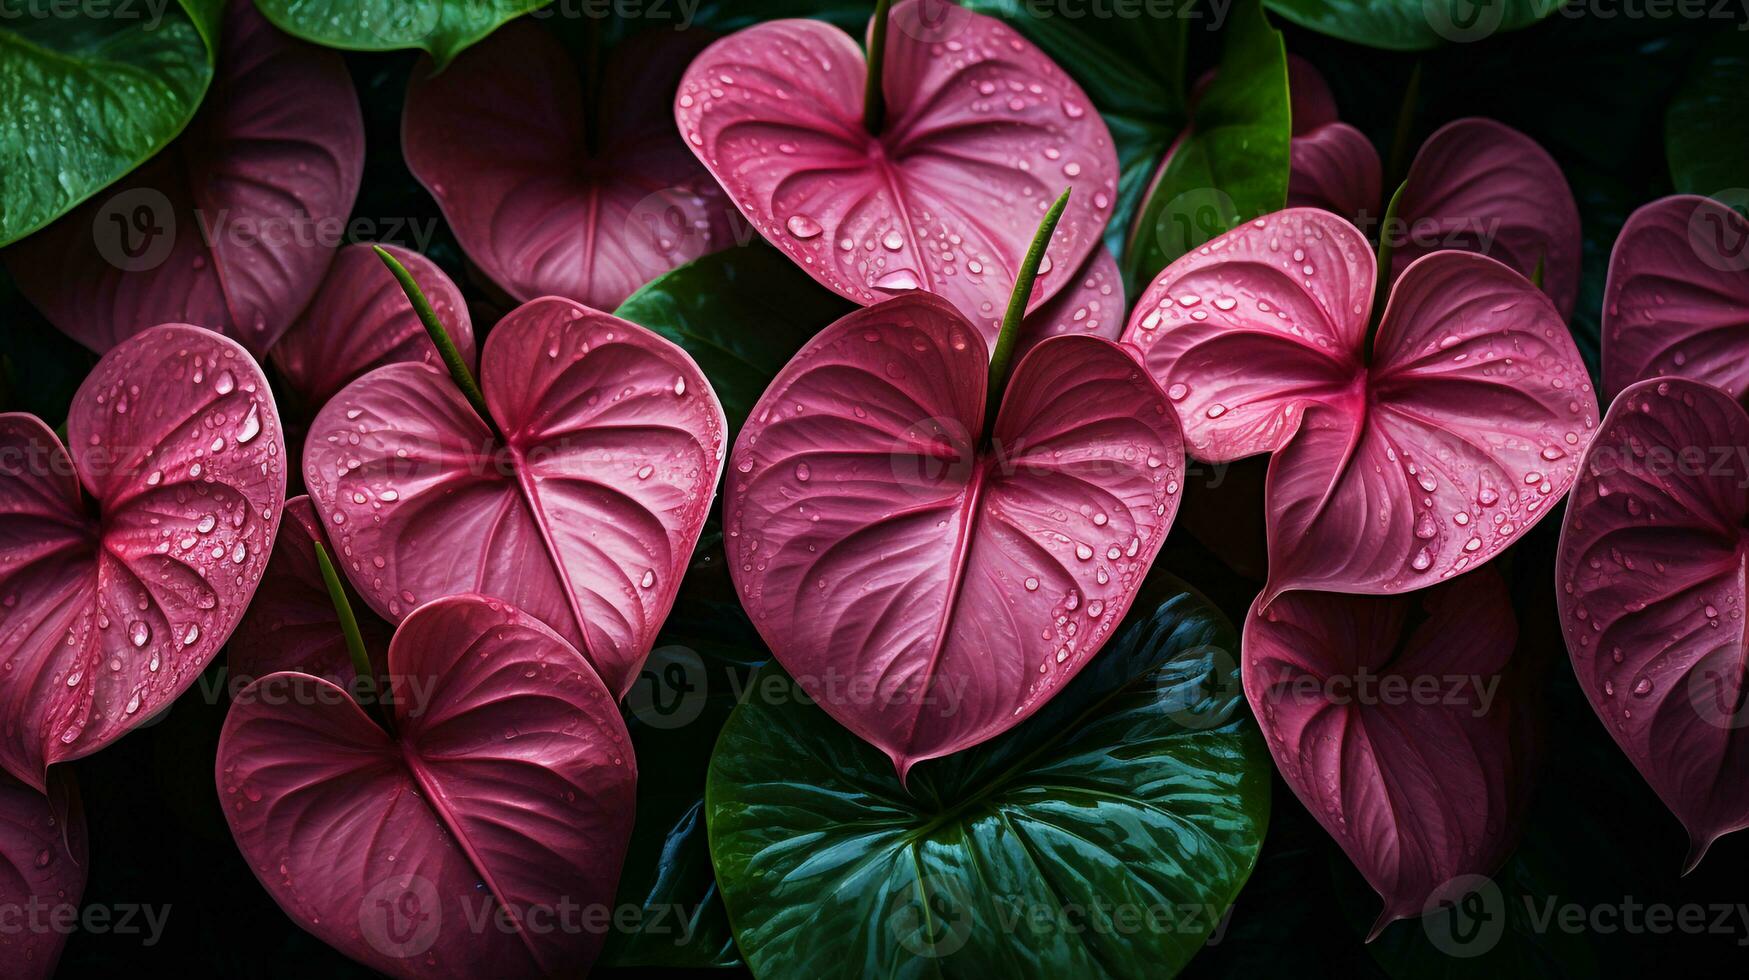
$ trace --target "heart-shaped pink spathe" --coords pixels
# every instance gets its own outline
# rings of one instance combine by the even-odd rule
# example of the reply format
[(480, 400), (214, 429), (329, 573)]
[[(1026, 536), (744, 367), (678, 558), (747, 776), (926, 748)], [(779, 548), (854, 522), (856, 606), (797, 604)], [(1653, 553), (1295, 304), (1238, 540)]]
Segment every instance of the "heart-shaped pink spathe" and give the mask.
[(1492, 569), (1402, 596), (1357, 596), (1297, 591), (1252, 609), (1243, 636), (1243, 685), (1282, 776), (1305, 807), (1337, 841), (1385, 903), (1371, 936), (1398, 919), (1422, 915), (1454, 877), (1491, 874), (1511, 850), (1526, 787), (1514, 762), (1514, 707), (1504, 690), (1503, 673), (1516, 645), (1517, 625), (1503, 581)]
[[(683, 146), (669, 115), (673, 89), (687, 63), (703, 46), (693, 32), (647, 31), (616, 46), (601, 69), (602, 90), (597, 106), (586, 105), (578, 68), (554, 35), (533, 23), (512, 22), (463, 54), (439, 75), (417, 70), (409, 87), (403, 120), (402, 147), (413, 173), (437, 199), (469, 258), (518, 302), (558, 294), (600, 309), (612, 309), (645, 282), (698, 256), (733, 244), (732, 209), (715, 183)], [(589, 145), (587, 125), (598, 125), (596, 146)]]
[(346, 574), (368, 604), (390, 622), (398, 622), (418, 605), (442, 596), (473, 592), (504, 598), (543, 621), (585, 653), (612, 691), (629, 689), (670, 607), (707, 515), (723, 463), (725, 422), (722, 408), (704, 376), (684, 350), (641, 327), (559, 297), (545, 297), (516, 307), (489, 334), (481, 360), (480, 387), (503, 440), (496, 439), (446, 374), (421, 363), (393, 363), (359, 378), (327, 403), (311, 427), (303, 459), (305, 483)]
[(350, 77), (339, 54), (291, 38), (271, 26), (247, 0), (232, 0), (227, 9), (213, 88), (184, 135), (121, 182), (5, 253), (6, 262), (21, 291), (58, 329), (100, 353), (144, 329), (166, 322), (190, 322), (232, 336), (259, 357), (265, 354), (310, 300), (329, 265), (358, 191), (364, 155), (363, 123)]
[(423, 605), (402, 623), (387, 654), (395, 735), (386, 734), (340, 687), (303, 673), (274, 673), (243, 690), (225, 720), (215, 767), (221, 802), (239, 848), (265, 888), (295, 922), (346, 955), (386, 974), (408, 978), (582, 975), (606, 936), (599, 919), (611, 906), (634, 818), (636, 766), (627, 732), (611, 693), (572, 647), (540, 622), (497, 600), (461, 595)]
[(863, 306), (912, 290), (927, 290), (951, 300), (992, 345), (1017, 272), (1045, 212), (1065, 188), (1073, 190), (1030, 298), (1034, 308), (1067, 286), (1099, 243), (1116, 192), (1117, 160), (1107, 127), (1074, 81), (1031, 43), (994, 18), (951, 7), (946, 18), (930, 17), (929, 0), (901, 0), (891, 9), (884, 61), (885, 124), (878, 136), (869, 135), (862, 119), (867, 64), (855, 40), (831, 25), (806, 19), (762, 23), (715, 42), (694, 60), (682, 81), (673, 112), (686, 141), (755, 228), (820, 283)]
[(124, 341), (104, 356), (73, 398), (66, 447), (41, 420), (25, 414), (0, 415), (0, 661), (0, 731), (0, 766), (40, 790), (47, 766), (92, 754), (166, 706), (195, 679), (229, 636), (263, 576), (285, 498), (284, 444), (272, 395), (260, 369), (240, 345), (209, 330), (179, 324), (156, 327)]
[(1677, 194), (1640, 207), (1626, 222), (1613, 248), (1603, 306), (1602, 331), (1603, 390), (1610, 397), (1637, 381), (1660, 376), (1679, 376), (1707, 382), (1738, 398), (1749, 392), (1749, 223), (1738, 212), (1709, 198)]
[(1557, 503), (1575, 476), (1576, 462), (1596, 423), (1596, 401), (1574, 343), (1552, 304), (1523, 277), (1488, 257), (1458, 251), (1428, 255), (1405, 271), (1393, 288), (1369, 363), (1362, 351), (1375, 280), (1373, 251), (1352, 224), (1324, 210), (1292, 209), (1247, 223), (1165, 268), (1138, 302), (1125, 334), (1178, 409), (1192, 456), (1215, 463), (1274, 452), (1265, 486), (1270, 561), (1269, 598), (1291, 588), (1374, 595), (1415, 590), (1480, 565), (1512, 543)]
[(1564, 320), (1572, 316), (1580, 279), (1581, 237), (1577, 205), (1558, 163), (1533, 140), (1516, 130), (1487, 118), (1463, 118), (1441, 127), (1424, 142), (1410, 166), (1398, 205), (1399, 233), (1392, 256), (1393, 281), (1418, 259), (1437, 250), (1458, 249), (1489, 255), (1529, 278), (1541, 264), (1543, 288)]
[(1689, 832), (1688, 869), (1698, 863), (1714, 839), (1749, 826), (1749, 782), (1741, 777), (1749, 754), (1749, 708), (1744, 707), (1745, 566), (1744, 520), (1749, 519), (1749, 417), (1731, 396), (1710, 384), (1664, 377), (1632, 385), (1617, 397), (1593, 440), (1566, 513), (1557, 562), (1557, 598), (1568, 649), (1578, 680), (1608, 732)]
[(1019, 723), (1045, 703), (1098, 651), (1127, 610), (1175, 515), (1183, 472), (1182, 435), (1163, 394), (1122, 346), (1077, 334), (1043, 340), (1015, 369), (988, 448), (980, 450), (989, 359), (977, 328), (940, 297), (918, 292), (857, 311), (829, 326), (779, 373), (737, 438), (725, 499), (727, 558), (744, 607), (779, 661), (830, 715), (890, 756), (902, 778), (915, 763), (970, 747)]
[[(319, 541), (334, 560), (335, 552), (307, 495), (288, 500), (269, 562), (255, 595), (226, 647), (233, 689), (275, 672), (292, 671), (311, 674), (344, 686), (353, 683), (355, 671), (337, 613), (319, 567), (314, 545)], [(354, 598), (352, 605), (368, 653), (380, 673), (394, 629)]]
[(0, 954), (5, 957), (8, 975), (22, 980), (45, 980), (55, 975), (57, 962), (71, 929), (52, 926), (77, 914), (88, 872), (87, 826), (77, 790), (70, 774), (59, 770), (48, 781), (46, 795), (0, 772), (0, 906), (12, 919), (0, 937)]
[(385, 364), (407, 361), (442, 366), (438, 353), (402, 288), (373, 249), (381, 246), (410, 272), (471, 371), (477, 360), (469, 309), (458, 288), (436, 264), (419, 253), (397, 246), (356, 243), (341, 248), (310, 304), (270, 353), (275, 369), (299, 398), (310, 418), (335, 394), (362, 375)]

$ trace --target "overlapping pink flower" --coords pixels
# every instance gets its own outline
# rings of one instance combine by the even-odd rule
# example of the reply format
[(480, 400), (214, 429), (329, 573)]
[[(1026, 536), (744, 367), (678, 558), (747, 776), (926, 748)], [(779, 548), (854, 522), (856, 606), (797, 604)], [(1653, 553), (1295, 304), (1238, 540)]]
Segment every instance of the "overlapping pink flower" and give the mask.
[(1367, 332), (1376, 274), (1372, 249), (1352, 224), (1320, 209), (1292, 209), (1247, 223), (1172, 263), (1142, 295), (1125, 334), (1178, 409), (1192, 456), (1221, 463), (1260, 453), (1274, 453), (1265, 485), (1270, 577), (1266, 597), (1301, 588), (1357, 594), (1399, 593), (1431, 585), (1488, 561), (1549, 512), (1567, 490), (1596, 420), (1596, 399), (1565, 323), (1550, 301), (1521, 276), (1491, 258), (1467, 252), (1440, 252), (1418, 259), (1397, 279), (1369, 351)]

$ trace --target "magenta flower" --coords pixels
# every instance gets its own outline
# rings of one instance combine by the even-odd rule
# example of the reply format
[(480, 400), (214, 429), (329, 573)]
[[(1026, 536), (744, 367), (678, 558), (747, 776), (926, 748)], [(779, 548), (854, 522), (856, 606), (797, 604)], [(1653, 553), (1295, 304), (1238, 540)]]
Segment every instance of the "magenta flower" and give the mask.
[(1044, 340), (1014, 370), (988, 443), (982, 443), (990, 360), (979, 329), (941, 298), (919, 292), (855, 312), (828, 327), (776, 377), (737, 439), (725, 499), (728, 561), (744, 607), (777, 658), (828, 714), (891, 756), (902, 778), (914, 764), (974, 745), (1020, 723), (1066, 684), (1103, 645), (1132, 602), (1176, 512), (1184, 456), (1178, 422), (1159, 388), (1119, 345), (1077, 334)]
[[(295, 671), (310, 674), (343, 686), (353, 683), (355, 671), (335, 606), (322, 576), (315, 549), (318, 542), (331, 556), (336, 553), (308, 496), (300, 496), (287, 501), (269, 562), (253, 599), (225, 649), (234, 682), (254, 680), (279, 671)], [(392, 626), (354, 603), (360, 634), (372, 663), (380, 673), (393, 632)]]
[(1243, 642), (1243, 684), (1282, 776), (1308, 811), (1334, 838), (1385, 902), (1369, 938), (1397, 919), (1422, 915), (1454, 877), (1491, 874), (1511, 851), (1527, 785), (1516, 733), (1525, 716), (1502, 681), (1517, 640), (1517, 626), (1502, 578), (1490, 570), (1408, 595), (1379, 597), (1304, 592), (1286, 595), (1247, 616)]
[(59, 770), (48, 779), (47, 794), (19, 783), (8, 775), (0, 772), (0, 904), (13, 919), (6, 942), (7, 974), (20, 980), (47, 980), (55, 975), (58, 958), (71, 930), (63, 928), (31, 928), (32, 917), (60, 907), (79, 908), (89, 868), (86, 821), (77, 790), (70, 774)]
[(197, 677), (230, 635), (262, 578), (285, 498), (285, 450), (273, 397), (259, 368), (240, 345), (214, 332), (174, 323), (139, 333), (106, 353), (73, 398), (65, 447), (45, 423), (31, 415), (0, 414), (0, 594), (5, 608), (0, 623), (0, 729), (0, 767), (40, 791), (47, 767), (97, 751), (165, 707)]
[[(239, 848), (264, 887), (294, 921), (339, 951), (379, 971), (405, 978), (581, 975), (598, 953), (605, 934), (579, 919), (567, 927), (557, 916), (611, 906), (633, 823), (637, 764), (614, 697), (574, 649), (546, 626), (502, 602), (461, 595), (424, 605), (401, 623), (387, 654), (392, 735), (331, 682), (300, 673), (276, 673), (256, 681), (237, 696), (220, 737), (215, 774), (224, 811)], [(380, 911), (378, 902), (426, 912), (409, 916), (414, 928)]]
[(648, 31), (617, 45), (600, 69), (601, 89), (591, 101), (579, 83), (579, 70), (555, 36), (530, 22), (518, 21), (499, 29), (436, 76), (418, 68), (408, 91), (403, 124), (403, 152), (415, 175), (435, 197), (469, 257), (495, 283), (519, 302), (556, 294), (602, 309), (613, 309), (643, 283), (693, 258), (733, 243), (729, 208), (718, 187), (683, 147), (668, 114), (668, 99), (681, 72), (700, 47), (694, 32)]
[[(1543, 287), (1565, 320), (1573, 313), (1579, 282), (1581, 242), (1577, 205), (1559, 165), (1533, 139), (1488, 118), (1465, 118), (1448, 123), (1428, 137), (1409, 166), (1392, 225), (1378, 229), (1394, 243), (1390, 275), (1394, 283), (1415, 260), (1436, 250), (1458, 249), (1490, 255), (1528, 278), (1541, 266)], [(1289, 59), (1295, 118), (1288, 206), (1318, 206), (1371, 226), (1385, 217), (1387, 201), (1380, 197), (1380, 161), (1371, 143), (1354, 128), (1339, 121), (1327, 86), (1314, 68), (1299, 59)]]
[(469, 309), (458, 288), (437, 265), (423, 255), (398, 246), (357, 243), (341, 248), (311, 302), (270, 353), (279, 376), (301, 401), (307, 420), (346, 385), (374, 369), (390, 363), (417, 362), (441, 367), (436, 349), (398, 282), (373, 251), (381, 246), (410, 272), (470, 370), (475, 366), (476, 351)]
[(1117, 162), (1109, 131), (1081, 89), (1041, 51), (996, 19), (954, 8), (935, 25), (925, 11), (926, 0), (900, 0), (890, 12), (882, 76), (886, 113), (878, 133), (871, 133), (863, 117), (867, 61), (855, 41), (837, 28), (812, 20), (776, 20), (747, 28), (710, 46), (687, 68), (673, 111), (686, 142), (756, 229), (821, 284), (864, 306), (903, 292), (922, 289), (948, 298), (992, 344), (1020, 264), (1040, 219), (1065, 186), (1074, 191), (1029, 300), (1033, 309), (1086, 275), (1083, 266), (1095, 253), (1116, 192)]
[(1714, 839), (1749, 825), (1749, 780), (1743, 780), (1741, 761), (1749, 750), (1743, 662), (1745, 595), (1743, 529), (1749, 518), (1749, 417), (1735, 400), (1712, 384), (1663, 377), (1631, 385), (1617, 397), (1592, 443), (1566, 514), (1557, 565), (1557, 600), (1574, 671), (1604, 726), (1689, 833), (1691, 845), (1686, 867), (1697, 865)]
[(483, 419), (448, 375), (423, 363), (401, 362), (379, 368), (353, 382), (327, 403), (310, 428), (303, 461), (304, 481), (347, 576), (370, 607), (389, 622), (399, 622), (418, 605), (448, 595), (476, 592), (508, 601), (544, 622), (583, 652), (616, 695), (628, 690), (669, 610), (705, 519), (722, 465), (725, 419), (711, 386), (685, 351), (643, 328), (565, 299), (547, 296), (515, 308), (490, 333), (481, 356), (480, 385), (490, 420)]
[(1176, 405), (1193, 457), (1220, 463), (1260, 453), (1274, 453), (1265, 485), (1270, 577), (1265, 601), (1291, 588), (1380, 595), (1422, 588), (1487, 562), (1541, 519), (1566, 492), (1596, 419), (1596, 402), (1579, 355), (1559, 313), (1528, 281), (1493, 259), (1463, 251), (1423, 256), (1398, 277), (1371, 345), (1366, 337), (1376, 275), (1372, 250), (1353, 225), (1319, 209), (1293, 209), (1244, 224), (1165, 268), (1138, 302), (1125, 335)]

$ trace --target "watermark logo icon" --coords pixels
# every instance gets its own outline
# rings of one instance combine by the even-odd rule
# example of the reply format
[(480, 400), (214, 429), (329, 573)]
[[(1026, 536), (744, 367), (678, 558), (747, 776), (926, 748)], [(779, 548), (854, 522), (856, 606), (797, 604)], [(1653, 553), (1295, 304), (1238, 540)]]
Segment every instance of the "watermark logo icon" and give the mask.
[(1691, 214), (1688, 225), (1689, 244), (1696, 256), (1711, 268), (1726, 272), (1738, 272), (1749, 270), (1749, 222), (1732, 219), (1725, 209), (1735, 210), (1740, 214), (1749, 213), (1749, 188), (1728, 188), (1709, 195), (1711, 201), (1723, 207), (1704, 204), (1696, 207)]
[(399, 959), (414, 957), (426, 952), (435, 942), (442, 928), (441, 903), (436, 887), (428, 880), (418, 875), (401, 874), (380, 881), (366, 893), (360, 903), (358, 917), (361, 934), (372, 947), (387, 956)]
[(1422, 4), (1424, 16), (1435, 33), (1446, 40), (1456, 43), (1468, 43), (1482, 40), (1498, 31), (1503, 23), (1507, 0), (1423, 0)]
[(98, 209), (93, 219), (92, 234), (97, 251), (106, 262), (125, 272), (138, 272), (157, 268), (168, 258), (174, 245), (176, 230), (175, 214), (170, 201), (162, 191), (148, 187), (137, 187), (111, 195)]
[(696, 651), (682, 645), (666, 645), (653, 650), (625, 700), (627, 709), (637, 721), (656, 729), (676, 729), (691, 723), (699, 717), (708, 695), (708, 679), (702, 659)]
[(1447, 881), (1430, 895), (1423, 909), (1422, 925), (1431, 943), (1442, 952), (1455, 958), (1473, 958), (1491, 951), (1503, 937), (1506, 921), (1505, 900), (1498, 886), (1487, 875), (1459, 875)]

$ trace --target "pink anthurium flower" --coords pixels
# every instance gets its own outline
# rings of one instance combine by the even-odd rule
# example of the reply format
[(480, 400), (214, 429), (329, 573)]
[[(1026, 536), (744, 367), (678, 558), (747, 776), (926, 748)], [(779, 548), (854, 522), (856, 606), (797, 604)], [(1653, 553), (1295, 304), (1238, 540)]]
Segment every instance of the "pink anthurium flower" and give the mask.
[(1749, 391), (1749, 223), (1738, 212), (1709, 198), (1678, 194), (1643, 206), (1627, 220), (1612, 251), (1602, 317), (1603, 388), (1610, 397), (1637, 381), (1664, 375), (1685, 377), (1710, 383), (1739, 398)]
[[(1500, 260), (1528, 278), (1542, 265), (1544, 289), (1564, 318), (1570, 317), (1577, 298), (1580, 269), (1581, 238), (1577, 205), (1559, 165), (1533, 139), (1488, 118), (1463, 118), (1447, 124), (1428, 137), (1410, 165), (1392, 226), (1379, 229), (1394, 245), (1390, 275), (1394, 282), (1419, 257), (1434, 251), (1453, 249), (1479, 252)], [(1310, 64), (1290, 57), (1290, 83), (1294, 99), (1294, 132), (1288, 206), (1319, 206), (1376, 229), (1389, 203), (1380, 196), (1381, 165), (1375, 148), (1357, 129), (1339, 122), (1327, 85)]]
[(612, 309), (643, 284), (675, 266), (732, 243), (731, 210), (713, 181), (683, 147), (667, 111), (679, 75), (701, 45), (693, 32), (650, 30), (617, 45), (600, 68), (601, 90), (592, 100), (580, 84), (578, 67), (553, 34), (530, 22), (512, 22), (463, 54), (440, 74), (417, 69), (409, 87), (403, 122), (403, 152), (415, 176), (433, 193), (471, 260), (496, 284), (518, 301), (559, 294), (600, 309)]
[(73, 398), (65, 448), (48, 426), (30, 414), (0, 414), (0, 660), (7, 668), (0, 678), (0, 766), (40, 791), (47, 766), (96, 752), (168, 704), (194, 680), (229, 636), (263, 575), (285, 495), (284, 445), (272, 396), (260, 369), (240, 345), (211, 331), (175, 323), (139, 333), (106, 353)]
[(990, 357), (980, 329), (939, 296), (915, 293), (854, 312), (830, 326), (779, 373), (737, 438), (725, 500), (728, 563), (750, 618), (782, 664), (829, 714), (891, 757), (902, 778), (915, 763), (965, 748), (1003, 732), (1036, 711), (1096, 654), (1127, 610), (1176, 512), (1183, 467), (1180, 426), (1164, 395), (1124, 348), (1107, 340), (1077, 334), (1042, 340), (1016, 367), (987, 444), (983, 442)]
[(327, 403), (311, 426), (303, 459), (305, 483), (349, 580), (373, 610), (397, 623), (421, 603), (466, 591), (498, 596), (542, 620), (585, 653), (610, 689), (621, 695), (633, 682), (669, 609), (705, 520), (723, 462), (725, 415), (707, 380), (686, 352), (642, 327), (555, 296), (516, 307), (489, 334), (481, 359), (480, 383), (489, 423), (445, 373), (421, 363), (388, 364), (355, 381)]
[(811, 20), (776, 20), (750, 27), (714, 43), (694, 60), (682, 81), (673, 112), (687, 143), (757, 230), (824, 286), (865, 306), (906, 291), (926, 290), (946, 297), (977, 327), (990, 348), (1036, 225), (1063, 186), (1074, 190), (1028, 304), (1036, 308), (1073, 281), (1098, 245), (1114, 197), (1118, 168), (1110, 133), (1084, 93), (1064, 71), (1011, 28), (993, 18), (954, 8), (938, 22), (924, 6), (940, 0), (900, 0), (890, 11), (881, 75), (886, 113), (877, 133), (864, 122), (867, 61), (855, 40), (834, 26)]
[(1618, 396), (1592, 442), (1565, 517), (1557, 565), (1557, 599), (1574, 672), (1607, 730), (1687, 830), (1692, 844), (1686, 867), (1697, 865), (1714, 839), (1749, 826), (1749, 781), (1742, 776), (1749, 751), (1749, 709), (1745, 704), (1745, 524), (1749, 519), (1749, 417), (1732, 396), (1706, 383), (1665, 377), (1633, 384)]
[[(307, 495), (286, 501), (281, 527), (256, 595), (236, 628), (226, 649), (233, 683), (251, 681), (282, 670), (311, 674), (346, 687), (356, 675), (338, 614), (319, 567), (314, 546), (319, 542), (332, 556), (336, 552), (321, 528), (321, 521)], [(394, 628), (367, 610), (353, 603), (361, 635), (373, 664), (380, 672)]]
[(1502, 692), (1503, 673), (1516, 645), (1517, 626), (1503, 582), (1491, 569), (1408, 595), (1379, 597), (1297, 591), (1253, 610), (1243, 630), (1243, 686), (1282, 776), (1302, 803), (1342, 848), (1385, 902), (1369, 940), (1393, 921), (1429, 912), (1452, 878), (1493, 873), (1512, 848), (1525, 787), (1514, 758), (1515, 707)]
[(1417, 261), (1396, 281), (1369, 353), (1366, 335), (1375, 282), (1374, 253), (1353, 225), (1324, 210), (1292, 209), (1249, 222), (1166, 267), (1142, 296), (1124, 335), (1179, 409), (1192, 456), (1212, 464), (1273, 452), (1265, 487), (1270, 577), (1265, 601), (1290, 588), (1366, 594), (1405, 593), (1486, 563), (1553, 508), (1574, 479), (1576, 460), (1596, 423), (1596, 402), (1573, 340), (1552, 304), (1524, 278), (1491, 258), (1467, 252), (1439, 252)]
[(5, 954), (7, 975), (22, 980), (44, 980), (55, 975), (57, 962), (70, 930), (63, 928), (43, 928), (40, 924), (59, 921), (60, 910), (78, 910), (88, 872), (86, 823), (77, 790), (69, 773), (58, 771), (48, 781), (46, 795), (0, 772), (0, 909), (6, 909), (11, 920), (0, 948)]
[(338, 53), (292, 39), (271, 26), (247, 0), (234, 0), (227, 6), (215, 79), (200, 112), (178, 140), (109, 190), (4, 253), (18, 287), (57, 328), (99, 353), (160, 322), (187, 322), (222, 332), (262, 357), (292, 322), (321, 282), (359, 188), (364, 154), (363, 123), (349, 73)]
[(499, 601), (458, 595), (424, 605), (401, 623), (387, 655), (394, 734), (384, 730), (344, 692), (326, 680), (299, 673), (274, 673), (246, 687), (232, 707), (221, 734), (215, 772), (221, 801), (237, 845), (265, 888), (296, 923), (354, 960), (398, 978), (579, 976), (589, 968), (605, 935), (578, 917), (612, 904), (633, 821), (636, 767), (626, 729), (609, 690), (570, 645), (538, 621)]

